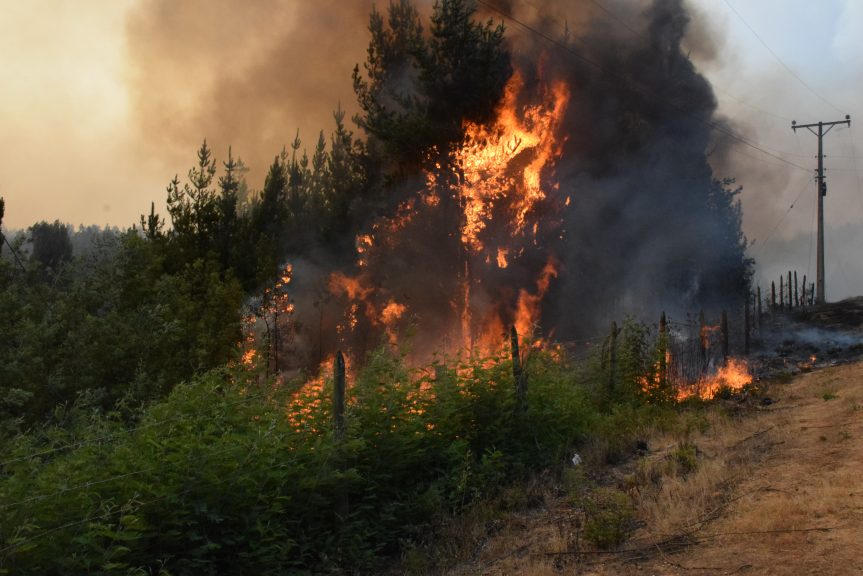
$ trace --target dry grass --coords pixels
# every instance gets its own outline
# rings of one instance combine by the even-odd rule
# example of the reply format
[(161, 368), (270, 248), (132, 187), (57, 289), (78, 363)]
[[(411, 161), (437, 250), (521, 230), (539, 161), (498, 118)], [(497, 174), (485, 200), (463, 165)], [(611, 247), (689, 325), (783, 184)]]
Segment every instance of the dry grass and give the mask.
[[(565, 573), (605, 575), (650, 574), (777, 574), (863, 574), (863, 562), (858, 551), (863, 535), (863, 407), (863, 363), (807, 373), (786, 384), (775, 384), (769, 392), (777, 403), (742, 414), (732, 404), (720, 405), (708, 413), (706, 426), (686, 427), (676, 434), (653, 434), (649, 440), (652, 451), (640, 460), (631, 461), (606, 473), (601, 483), (628, 493), (636, 507), (636, 527), (625, 544), (610, 553), (600, 550), (585, 540), (582, 500), (590, 495), (588, 485), (577, 473), (561, 486), (539, 483), (522, 496), (509, 495), (510, 512), (489, 510), (460, 520), (443, 539), (449, 548), (436, 551), (434, 560), (407, 570), (403, 565), (396, 573), (466, 575), (470, 574), (542, 576)], [(450, 566), (446, 570), (431, 571), (431, 564)]]

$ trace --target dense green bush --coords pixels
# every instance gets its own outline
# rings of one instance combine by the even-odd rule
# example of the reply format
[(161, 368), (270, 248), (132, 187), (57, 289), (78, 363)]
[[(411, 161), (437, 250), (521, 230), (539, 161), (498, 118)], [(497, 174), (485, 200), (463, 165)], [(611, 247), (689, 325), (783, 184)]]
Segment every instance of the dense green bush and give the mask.
[[(281, 574), (369, 568), (407, 543), (419, 541), (436, 521), (540, 468), (562, 466), (570, 452), (594, 431), (633, 432), (616, 411), (601, 413), (598, 392), (587, 372), (575, 370), (550, 352), (533, 351), (525, 364), (529, 380), (527, 408), (517, 410), (510, 365), (505, 356), (439, 363), (435, 370), (410, 369), (401, 356), (386, 348), (373, 352), (348, 389), (346, 438), (337, 443), (332, 430), (331, 381), (326, 378), (276, 385), (238, 368), (214, 371), (174, 389), (167, 398), (141, 411), (130, 429), (123, 404), (109, 414), (95, 408), (99, 400), (82, 395), (74, 405), (55, 412), (52, 424), (15, 438), (0, 454), (0, 569), (10, 574), (131, 573), (209, 574)], [(625, 411), (632, 423), (638, 408), (633, 401)]]
[(589, 498), (585, 500), (584, 506), (586, 515), (585, 522), (585, 537), (600, 549), (608, 549), (616, 547), (625, 541), (633, 520), (635, 508), (629, 495), (614, 488), (603, 487), (595, 489)]

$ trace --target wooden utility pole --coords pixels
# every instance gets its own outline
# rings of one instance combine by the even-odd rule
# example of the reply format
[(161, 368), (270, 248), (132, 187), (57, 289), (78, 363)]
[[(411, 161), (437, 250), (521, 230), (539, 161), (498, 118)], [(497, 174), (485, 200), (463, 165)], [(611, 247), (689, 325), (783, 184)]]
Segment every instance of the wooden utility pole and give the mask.
[(817, 238), (816, 283), (815, 304), (825, 304), (825, 276), (824, 243), (823, 199), (826, 194), (826, 184), (823, 165), (823, 137), (836, 125), (844, 124), (850, 127), (850, 115), (846, 115), (843, 121), (823, 122), (801, 125), (797, 125), (796, 121), (792, 121), (792, 128), (795, 132), (799, 128), (806, 128), (818, 137), (818, 165), (816, 175), (818, 205), (817, 214)]

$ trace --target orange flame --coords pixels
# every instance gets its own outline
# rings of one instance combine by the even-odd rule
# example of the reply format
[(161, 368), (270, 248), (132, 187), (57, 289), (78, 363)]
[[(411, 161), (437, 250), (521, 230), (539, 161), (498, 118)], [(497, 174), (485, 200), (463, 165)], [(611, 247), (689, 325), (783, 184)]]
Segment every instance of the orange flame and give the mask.
[(520, 291), (517, 306), (515, 322), (514, 323), (519, 334), (527, 337), (532, 335), (535, 326), (538, 322), (541, 302), (548, 290), (552, 279), (558, 276), (556, 261), (552, 257), (544, 267), (536, 284), (536, 293), (532, 294), (523, 289)]
[[(455, 155), (456, 163), (463, 174), (463, 184), (460, 190), (464, 213), (462, 229), (462, 242), (476, 252), (484, 247), (479, 235), (486, 226), (496, 202), (514, 188), (518, 191), (514, 204), (515, 212), (512, 224), (512, 233), (520, 235), (524, 231), (527, 215), (536, 203), (544, 199), (546, 195), (541, 186), (541, 173), (560, 154), (562, 143), (556, 138), (569, 98), (568, 89), (563, 81), (556, 84), (544, 96), (543, 102), (522, 108), (516, 103), (525, 84), (519, 73), (515, 73), (508, 84), (496, 121), (490, 126), (467, 123), (466, 128), (466, 143)], [(528, 161), (522, 168), (522, 162), (514, 162), (518, 158)]]
[[(498, 348), (505, 341), (504, 334), (513, 323), (523, 337), (530, 337), (541, 315), (542, 302), (559, 270), (553, 255), (539, 272), (533, 253), (527, 261), (526, 248), (539, 243), (541, 202), (561, 188), (553, 181), (555, 161), (560, 157), (566, 138), (560, 134), (570, 95), (565, 81), (533, 84), (527, 90), (522, 76), (516, 72), (508, 83), (494, 120), (486, 125), (465, 123), (463, 144), (451, 151), (432, 149), (427, 152), (426, 186), (399, 204), (393, 215), (378, 217), (366, 231), (355, 238), (355, 269), (330, 274), (327, 285), (330, 294), (340, 301), (342, 316), (335, 328), (342, 342), (351, 334), (360, 335), (361, 326), (371, 326), (383, 330), (392, 344), (396, 342), (399, 324), (412, 312), (406, 302), (415, 301), (408, 292), (392, 296), (388, 285), (377, 275), (386, 255), (399, 247), (413, 227), (428, 222), (421, 217), (443, 215), (443, 222), (454, 227), (449, 237), (462, 243), (458, 255), (458, 291), (451, 295), (451, 308), (445, 311), (453, 326), (445, 328), (470, 351), (479, 345), (484, 353)], [(523, 285), (496, 291), (479, 287), (494, 272), (513, 268), (533, 270)], [(285, 297), (278, 307), (287, 311), (293, 310), (285, 290), (276, 290)], [(282, 279), (282, 288), (290, 282), (291, 268)], [(456, 219), (448, 211), (457, 207)], [(524, 105), (528, 93), (534, 100)], [(553, 228), (542, 226), (543, 232)]]
[(390, 299), (381, 312), (380, 317), (381, 321), (384, 325), (389, 340), (391, 344), (396, 344), (397, 340), (396, 324), (401, 318), (407, 310), (406, 306)]
[(704, 400), (712, 399), (724, 388), (737, 391), (752, 383), (753, 379), (747, 363), (741, 359), (729, 358), (725, 366), (721, 367), (715, 375), (704, 378), (692, 385), (679, 388), (677, 394), (678, 401), (697, 396)]
[(499, 268), (503, 269), (507, 268), (508, 264), (507, 256), (509, 251), (508, 249), (499, 247), (497, 250), (497, 256), (496, 261)]

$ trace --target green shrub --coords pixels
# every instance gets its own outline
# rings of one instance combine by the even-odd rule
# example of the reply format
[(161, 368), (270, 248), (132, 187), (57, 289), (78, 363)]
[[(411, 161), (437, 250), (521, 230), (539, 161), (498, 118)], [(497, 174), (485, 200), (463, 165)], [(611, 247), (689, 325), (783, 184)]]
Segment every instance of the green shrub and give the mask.
[(671, 469), (669, 473), (685, 476), (696, 470), (698, 466), (698, 457), (696, 445), (684, 443), (680, 445), (670, 454), (669, 459)]
[(609, 549), (617, 547), (625, 541), (630, 531), (635, 510), (631, 499), (626, 493), (614, 488), (597, 488), (585, 502), (585, 537), (600, 549)]
[[(632, 327), (634, 343), (628, 346), (613, 403), (597, 392), (604, 384), (595, 365), (574, 368), (552, 351), (529, 350), (524, 365), (528, 380), (526, 407), (517, 407), (511, 362), (505, 350), (491, 357), (441, 361), (434, 371), (409, 369), (400, 353), (386, 346), (371, 353), (348, 386), (345, 438), (337, 443), (332, 424), (332, 380), (327, 374), (304, 383), (273, 384), (238, 367), (210, 372), (188, 383), (175, 386), (167, 397), (144, 408), (121, 404), (112, 413), (101, 412), (99, 394), (80, 394), (76, 403), (56, 410), (50, 424), (8, 441), (0, 451), (0, 573), (29, 574), (60, 573), (270, 574), (317, 574), (347, 569), (369, 572), (384, 560), (428, 541), (430, 529), (444, 516), (497, 500), (531, 504), (530, 495), (504, 491), (538, 471), (568, 465), (573, 449), (597, 439), (621, 456), (631, 452), (635, 438), (647, 428), (667, 425), (675, 411), (668, 406), (646, 403), (631, 378), (636, 373), (639, 329)], [(615, 493), (599, 491), (590, 506), (590, 536), (601, 546), (614, 546), (625, 536), (632, 510)], [(570, 468), (564, 482), (584, 484), (583, 470)]]

